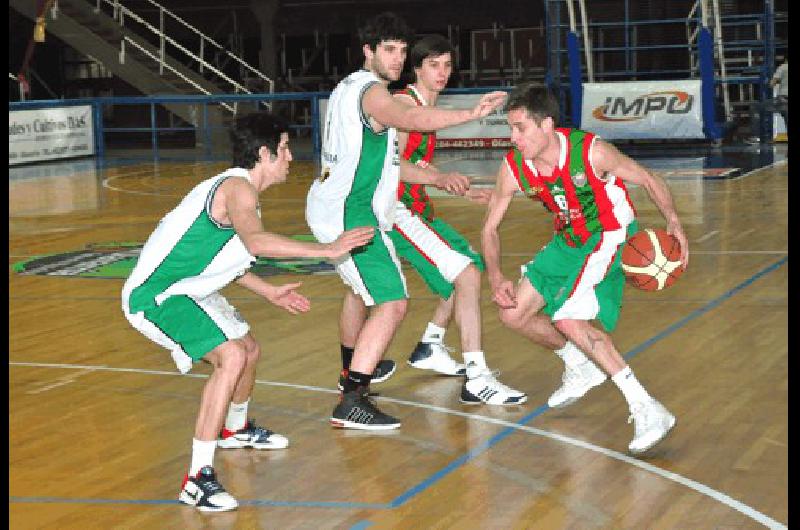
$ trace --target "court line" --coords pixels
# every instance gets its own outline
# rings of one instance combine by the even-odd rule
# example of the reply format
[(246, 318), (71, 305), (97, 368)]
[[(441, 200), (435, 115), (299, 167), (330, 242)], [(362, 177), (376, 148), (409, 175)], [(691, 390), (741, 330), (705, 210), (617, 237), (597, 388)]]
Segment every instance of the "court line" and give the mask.
[[(481, 415), (463, 412), (427, 404), (380, 396), (379, 400), (425, 409), (507, 427), (487, 441), (483, 442), (418, 484), (410, 488), (390, 502), (387, 506), (394, 508), (401, 506), (452, 472), (488, 450), (515, 431), (523, 431), (593, 451), (634, 466), (694, 490), (734, 509), (769, 528), (784, 529), (786, 526), (745, 504), (725, 494), (698, 482), (612, 450), (556, 433), (535, 428), (525, 425), (548, 410), (548, 405), (542, 405), (514, 423)], [(690, 321), (706, 313), (765, 275), (786, 264), (789, 257), (785, 257), (760, 271), (730, 290), (625, 354), (624, 358), (629, 359), (682, 327)], [(88, 369), (170, 375), (181, 375), (175, 372), (157, 371), (130, 368), (119, 368), (41, 363), (30, 363), (9, 361), (9, 365)], [(260, 384), (334, 393), (339, 391), (304, 385), (256, 380)], [(326, 507), (350, 507), (356, 503), (321, 503)], [(191, 377), (208, 378), (203, 374), (185, 374)], [(15, 497), (16, 502), (27, 502), (25, 497)], [(306, 503), (302, 505), (320, 506), (320, 503)], [(271, 506), (274, 501), (252, 501), (266, 503)], [(384, 508), (382, 504), (375, 504), (373, 508)]]

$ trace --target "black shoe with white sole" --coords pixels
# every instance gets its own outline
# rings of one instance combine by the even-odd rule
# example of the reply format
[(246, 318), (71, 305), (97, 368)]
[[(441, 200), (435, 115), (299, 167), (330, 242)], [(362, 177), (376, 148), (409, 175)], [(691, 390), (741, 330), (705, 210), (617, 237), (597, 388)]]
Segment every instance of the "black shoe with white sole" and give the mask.
[(361, 387), (354, 391), (343, 393), (340, 403), (336, 406), (330, 419), (331, 424), (335, 427), (364, 430), (387, 430), (399, 428), (401, 424), (399, 420), (380, 411), (370, 399), (366, 388)]
[(178, 498), (180, 502), (195, 507), (201, 511), (216, 512), (233, 510), (238, 507), (238, 502), (229, 494), (225, 490), (218, 481), (214, 469), (210, 466), (202, 467), (195, 477), (185, 476), (184, 483)]
[[(380, 383), (385, 381), (391, 377), (396, 370), (396, 365), (395, 361), (389, 359), (385, 359), (379, 361), (374, 370), (370, 382), (373, 383)], [(347, 376), (347, 370), (343, 369), (340, 373), (338, 381), (337, 387), (341, 392), (344, 388), (344, 382)]]

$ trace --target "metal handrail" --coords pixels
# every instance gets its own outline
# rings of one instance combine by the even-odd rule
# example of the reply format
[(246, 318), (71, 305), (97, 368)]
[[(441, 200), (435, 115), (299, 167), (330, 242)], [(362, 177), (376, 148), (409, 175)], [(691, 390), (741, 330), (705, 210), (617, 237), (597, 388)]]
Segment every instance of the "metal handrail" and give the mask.
[[(221, 78), (233, 86), (236, 91), (251, 93), (249, 89), (232, 79), (206, 61), (202, 56), (205, 42), (208, 41), (269, 84), (269, 93), (274, 92), (274, 81), (257, 70), (204, 34), (167, 9), (152, 0), (146, 0), (150, 3), (159, 8), (159, 18), (161, 28), (157, 28), (123, 5), (117, 0), (96, 0), (95, 12), (99, 12), (102, 3), (108, 4), (113, 10), (113, 17), (124, 28), (124, 17), (130, 17), (159, 37), (160, 43), (159, 50), (161, 56), (157, 58), (148, 53), (148, 55), (158, 62), (163, 74), (163, 67), (166, 63), (165, 58), (165, 42), (169, 43), (199, 63), (201, 74), (204, 68), (208, 68)], [(200, 36), (200, 55), (195, 54), (164, 33), (163, 28), (165, 14), (170, 16), (195, 33)]]
[[(127, 42), (139, 49), (139, 50), (155, 60), (158, 60), (152, 53), (128, 36), (124, 36), (121, 42), (121, 62), (124, 62), (124, 55), (125, 51), (124, 44)], [(182, 79), (196, 88), (200, 91), (207, 95), (213, 95), (212, 93), (194, 81), (190, 79), (178, 71), (168, 64), (164, 63), (165, 66)], [(224, 103), (219, 104), (235, 114), (236, 113), (235, 108)]]

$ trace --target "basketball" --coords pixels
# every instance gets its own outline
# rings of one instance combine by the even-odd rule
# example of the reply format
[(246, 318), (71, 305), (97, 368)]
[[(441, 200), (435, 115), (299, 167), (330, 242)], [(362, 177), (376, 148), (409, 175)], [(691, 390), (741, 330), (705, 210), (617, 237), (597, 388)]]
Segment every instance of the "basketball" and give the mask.
[(624, 245), (622, 255), (622, 266), (628, 282), (636, 288), (646, 291), (655, 291), (664, 289), (674, 284), (684, 271), (680, 261), (681, 249), (679, 241), (673, 236), (661, 229), (646, 229), (638, 232), (628, 239)]

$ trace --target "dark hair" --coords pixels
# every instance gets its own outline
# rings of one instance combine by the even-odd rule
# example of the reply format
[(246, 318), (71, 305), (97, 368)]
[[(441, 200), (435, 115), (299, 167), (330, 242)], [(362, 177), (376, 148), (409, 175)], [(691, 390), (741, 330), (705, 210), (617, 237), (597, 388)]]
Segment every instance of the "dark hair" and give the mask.
[(232, 167), (240, 167), (252, 170), (259, 158), (258, 150), (263, 146), (267, 146), (273, 154), (277, 154), (277, 148), (281, 138), (281, 134), (289, 131), (288, 123), (282, 118), (265, 111), (240, 116), (236, 118), (230, 132), (230, 136), (232, 147)]
[(557, 100), (553, 93), (545, 86), (537, 83), (530, 82), (518, 85), (511, 92), (505, 107), (506, 112), (519, 109), (525, 109), (530, 117), (540, 123), (545, 117), (551, 117), (556, 125), (559, 123), (559, 105)]
[(374, 51), (379, 43), (385, 41), (396, 40), (409, 43), (413, 36), (413, 30), (408, 26), (404, 20), (394, 13), (390, 12), (385, 12), (368, 19), (358, 32), (360, 46), (366, 44)]
[(437, 57), (446, 53), (450, 53), (452, 58), (454, 51), (453, 47), (448, 39), (440, 35), (429, 35), (422, 38), (415, 43), (411, 49), (408, 56), (408, 63), (413, 68), (418, 68), (422, 66), (423, 60), (429, 57)]

